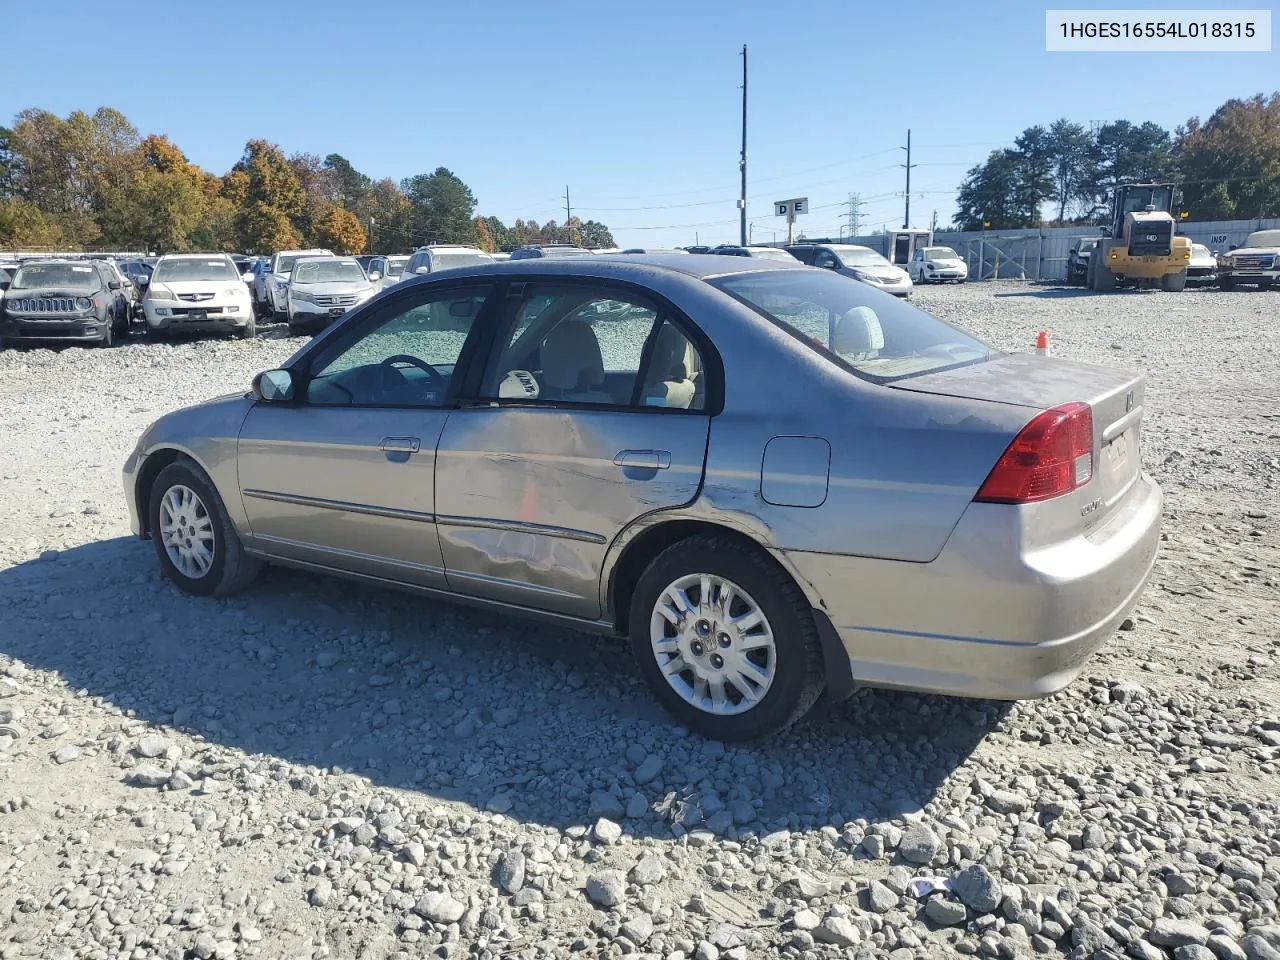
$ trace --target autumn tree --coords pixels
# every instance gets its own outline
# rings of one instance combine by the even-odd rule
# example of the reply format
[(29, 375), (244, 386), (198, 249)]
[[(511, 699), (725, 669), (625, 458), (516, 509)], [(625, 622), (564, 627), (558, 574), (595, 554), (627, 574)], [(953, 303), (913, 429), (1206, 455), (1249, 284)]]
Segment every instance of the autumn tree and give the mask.
[(132, 165), (129, 179), (120, 185), (107, 188), (105, 206), (100, 219), (104, 242), (114, 247), (136, 248), (161, 253), (189, 251), (194, 248), (193, 234), (204, 220), (207, 204), (204, 172), (189, 162), (182, 152), (165, 137), (152, 135), (145, 138), (136, 148), (136, 163)]
[(302, 241), (298, 226), (305, 214), (306, 196), (293, 168), (278, 147), (264, 140), (247, 141), (244, 154), (232, 170), (245, 175), (243, 204), (237, 216), (236, 231), (239, 246), (242, 250), (267, 252), (298, 247)]
[(477, 247), (482, 250), (488, 252), (493, 252), (497, 249), (486, 218), (478, 216), (474, 218), (474, 227)]
[(359, 254), (365, 247), (366, 237), (356, 216), (347, 210), (335, 204), (330, 206), (316, 219), (314, 239), (319, 246), (331, 250), (337, 254)]
[(1195, 116), (1177, 131), (1176, 151), (1177, 163), (1183, 178), (1183, 205), (1195, 219), (1263, 218), (1280, 216), (1280, 91), (1268, 97), (1260, 94), (1245, 100), (1232, 99), (1219, 108), (1203, 123)]
[(58, 225), (32, 202), (18, 198), (0, 200), (0, 247), (15, 249), (65, 246), (66, 241)]
[(413, 248), (412, 229), (413, 207), (393, 180), (385, 178), (372, 184), (366, 198), (366, 202), (361, 214), (370, 225), (369, 250), (380, 253), (397, 253), (408, 252)]

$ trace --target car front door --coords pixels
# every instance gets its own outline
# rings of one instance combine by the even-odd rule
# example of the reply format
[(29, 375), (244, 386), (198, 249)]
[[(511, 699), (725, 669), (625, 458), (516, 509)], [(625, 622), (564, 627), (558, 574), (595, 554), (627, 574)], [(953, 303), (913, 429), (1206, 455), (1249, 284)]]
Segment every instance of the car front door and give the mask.
[(449, 587), (457, 592), (589, 619), (601, 617), (601, 572), (608, 547), (628, 524), (647, 513), (693, 502), (702, 483), (713, 393), (703, 362), (711, 349), (687, 321), (648, 296), (598, 282), (545, 284), (514, 282), (505, 299), (476, 401), (451, 412), (440, 443), (436, 477), (437, 519)]
[(404, 291), (340, 328), (294, 366), (296, 400), (291, 403), (259, 403), (251, 409), (241, 429), (238, 448), (239, 480), (254, 547), (274, 557), (418, 585), (442, 588), (445, 584), (438, 536), (435, 529), (434, 476), (437, 444), (491, 284), (462, 284)]

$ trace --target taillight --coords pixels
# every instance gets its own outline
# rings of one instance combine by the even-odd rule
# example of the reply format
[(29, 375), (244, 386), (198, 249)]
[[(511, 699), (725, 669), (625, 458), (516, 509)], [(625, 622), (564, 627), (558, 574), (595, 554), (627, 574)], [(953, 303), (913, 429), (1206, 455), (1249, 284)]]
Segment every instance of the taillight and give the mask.
[(1043, 500), (1069, 493), (1089, 482), (1093, 472), (1093, 424), (1091, 406), (1075, 401), (1043, 412), (1029, 422), (1012, 441), (978, 491), (975, 501), (1001, 503), (1025, 503)]

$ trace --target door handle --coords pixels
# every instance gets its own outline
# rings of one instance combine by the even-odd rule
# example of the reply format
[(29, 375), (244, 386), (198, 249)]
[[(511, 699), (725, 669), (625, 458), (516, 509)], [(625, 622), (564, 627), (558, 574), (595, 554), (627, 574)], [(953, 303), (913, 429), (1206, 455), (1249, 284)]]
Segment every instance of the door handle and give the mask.
[(386, 437), (381, 441), (380, 448), (389, 460), (396, 462), (404, 462), (413, 454), (420, 451), (420, 439), (415, 437)]
[(671, 454), (664, 450), (623, 450), (616, 455), (613, 462), (616, 466), (624, 468), (635, 468), (655, 470), (668, 469), (671, 464)]

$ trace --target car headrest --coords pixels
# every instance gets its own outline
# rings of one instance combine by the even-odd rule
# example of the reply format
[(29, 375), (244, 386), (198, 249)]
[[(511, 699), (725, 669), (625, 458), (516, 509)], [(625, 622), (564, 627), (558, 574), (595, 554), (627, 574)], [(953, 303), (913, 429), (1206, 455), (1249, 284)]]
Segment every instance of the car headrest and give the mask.
[(690, 344), (683, 334), (675, 327), (669, 323), (664, 323), (660, 329), (654, 348), (652, 360), (653, 368), (658, 376), (650, 378), (665, 381), (683, 381), (689, 379), (691, 373), (689, 360)]
[(570, 320), (559, 323), (548, 335), (541, 346), (541, 355), (543, 378), (547, 386), (560, 390), (571, 390), (595, 387), (604, 381), (603, 361), (599, 345), (592, 327), (584, 321)]
[(860, 355), (878, 351), (884, 347), (884, 339), (883, 330), (877, 315), (873, 309), (865, 306), (858, 306), (849, 310), (837, 320), (832, 336), (831, 348), (833, 352), (842, 355)]

